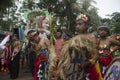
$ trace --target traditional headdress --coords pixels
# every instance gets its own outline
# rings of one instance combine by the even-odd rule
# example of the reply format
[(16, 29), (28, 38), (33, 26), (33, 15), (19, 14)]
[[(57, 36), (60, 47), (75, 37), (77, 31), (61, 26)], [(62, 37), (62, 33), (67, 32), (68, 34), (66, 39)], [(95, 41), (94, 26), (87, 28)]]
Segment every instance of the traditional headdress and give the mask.
[(30, 38), (36, 35), (36, 34), (39, 35), (38, 31), (36, 30), (30, 30), (29, 32), (28, 30), (27, 36)]
[(107, 31), (108, 35), (110, 33), (109, 28), (110, 30), (110, 26), (100, 26), (96, 29), (98, 30), (102, 28), (103, 28)]
[(91, 22), (89, 16), (85, 14), (80, 13), (77, 17), (76, 20), (77, 21), (82, 21), (89, 25), (91, 25)]
[(49, 30), (47, 30), (48, 25), (49, 26), (48, 22), (49, 23), (47, 18), (45, 17), (47, 16), (42, 16), (40, 19), (40, 31), (38, 32), (40, 32), (39, 36), (45, 38), (47, 38), (47, 34), (48, 36), (50, 34)]
[(108, 30), (110, 29), (110, 26), (100, 26), (97, 28), (99, 31), (100, 28), (104, 28)]
[(78, 20), (82, 20), (86, 22), (88, 21), (88, 17), (84, 14), (79, 14), (81, 15), (77, 15), (79, 16), (75, 19)]

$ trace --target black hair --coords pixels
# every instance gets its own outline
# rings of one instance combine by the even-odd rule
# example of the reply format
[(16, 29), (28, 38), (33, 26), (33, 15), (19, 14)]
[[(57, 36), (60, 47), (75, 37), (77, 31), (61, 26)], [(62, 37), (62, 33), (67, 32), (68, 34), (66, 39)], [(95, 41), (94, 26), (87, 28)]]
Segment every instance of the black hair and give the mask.
[(27, 36), (28, 35), (33, 32), (35, 32), (35, 30), (31, 30), (27, 32)]
[(63, 33), (61, 29), (57, 29), (57, 32)]

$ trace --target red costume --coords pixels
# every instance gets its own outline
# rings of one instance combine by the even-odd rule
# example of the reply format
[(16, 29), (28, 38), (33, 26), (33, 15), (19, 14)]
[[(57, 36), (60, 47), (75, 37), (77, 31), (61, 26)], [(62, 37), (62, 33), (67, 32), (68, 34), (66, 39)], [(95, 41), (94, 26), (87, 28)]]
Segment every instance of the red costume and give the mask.
[[(48, 53), (47, 48), (45, 49), (40, 50), (41, 53), (37, 56), (35, 66), (34, 76), (34, 80), (39, 80), (39, 77), (41, 79), (45, 79), (46, 77), (45, 78), (46, 70), (45, 72), (46, 66), (48, 64), (48, 60), (47, 56), (48, 58)], [(39, 70), (42, 72), (41, 74), (39, 71)], [(43, 66), (44, 66), (44, 67), (43, 68)], [(41, 67), (42, 67), (42, 68), (41, 69)]]

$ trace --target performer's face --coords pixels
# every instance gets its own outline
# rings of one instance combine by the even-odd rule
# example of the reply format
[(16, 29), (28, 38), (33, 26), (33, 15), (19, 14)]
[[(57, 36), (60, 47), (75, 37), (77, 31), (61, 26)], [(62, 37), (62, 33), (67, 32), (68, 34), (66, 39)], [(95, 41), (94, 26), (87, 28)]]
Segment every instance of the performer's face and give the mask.
[(37, 41), (39, 40), (39, 35), (37, 34), (34, 35), (34, 40)]
[(101, 28), (98, 30), (98, 34), (101, 36), (99, 37), (106, 37), (107, 35), (107, 29), (103, 28)]
[(81, 20), (80, 20), (76, 22), (77, 26), (76, 25), (76, 30), (81, 33), (83, 33), (87, 31), (87, 28), (85, 22)]

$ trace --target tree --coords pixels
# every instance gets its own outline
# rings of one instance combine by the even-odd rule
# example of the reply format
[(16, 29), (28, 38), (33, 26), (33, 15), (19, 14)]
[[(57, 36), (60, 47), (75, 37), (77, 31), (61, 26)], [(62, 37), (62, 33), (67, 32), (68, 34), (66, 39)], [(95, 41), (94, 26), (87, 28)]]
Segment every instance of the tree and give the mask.
[[(4, 15), (8, 14), (7, 13), (7, 9), (13, 5), (13, 0), (0, 0), (0, 29), (4, 28), (2, 27), (5, 26), (9, 23), (12, 23), (9, 21), (5, 21), (8, 19), (4, 18)], [(7, 28), (6, 27), (6, 29), (7, 29)]]
[(0, 0), (0, 17), (6, 12), (6, 8), (8, 8), (12, 6), (13, 4), (13, 0)]
[[(28, 5), (28, 1), (24, 1), (26, 2), (26, 6), (26, 7), (30, 9), (29, 10), (33, 9), (31, 8), (37, 5), (40, 9), (41, 10), (45, 10), (49, 12), (53, 17), (57, 17), (53, 19), (56, 19), (56, 22), (53, 24), (59, 23), (58, 27), (59, 26), (65, 26), (67, 30), (72, 30), (70, 31), (75, 32), (75, 26), (76, 16), (81, 12), (83, 12), (89, 14), (92, 20), (93, 27), (94, 25), (95, 27), (100, 24), (100, 18), (97, 14), (97, 8), (95, 8), (92, 4), (91, 6), (92, 2), (95, 3), (93, 0), (81, 0), (79, 3), (78, 0), (39, 0), (41, 1), (35, 4), (32, 4), (34, 3), (30, 0), (30, 2)], [(28, 7), (27, 6), (31, 6), (29, 7)]]
[(33, 0), (24, 0), (23, 3), (23, 5), (21, 9), (21, 12), (23, 12), (27, 10), (32, 10), (34, 5), (34, 4)]
[(4, 14), (2, 15), (0, 24), (1, 28), (0, 29), (3, 30), (8, 31), (13, 29), (11, 28), (17, 28), (22, 25), (20, 24), (23, 24), (23, 20), (21, 19), (21, 15), (18, 11), (18, 7), (19, 1), (13, 0), (12, 1), (12, 5), (11, 6), (6, 8), (6, 13), (2, 13)]
[(118, 12), (114, 12), (111, 16), (111, 24), (110, 22), (111, 28), (111, 34), (120, 34), (120, 13)]
[(115, 12), (110, 15), (108, 16), (111, 18), (106, 18), (102, 19), (102, 24), (105, 25), (109, 25), (110, 27), (110, 31), (111, 35), (116, 34), (120, 34), (120, 26), (119, 28), (120, 22), (120, 13), (119, 12)]
[(90, 16), (91, 22), (91, 23), (94, 29), (95, 28), (96, 29), (98, 25), (102, 24), (101, 23), (101, 19), (98, 15), (97, 10), (98, 10), (94, 5), (93, 7), (92, 3), (96, 4), (97, 3), (93, 0), (80, 0), (80, 3), (81, 13), (84, 13)]
[(67, 19), (66, 18), (67, 22), (67, 26), (66, 24), (67, 28), (67, 30), (71, 30), (75, 31), (75, 23), (77, 14), (80, 12), (80, 8), (78, 7), (80, 7), (78, 3), (77, 4), (77, 0), (64, 0), (63, 3), (65, 7), (64, 12), (65, 12), (65, 16)]
[(57, 18), (57, 20), (55, 21), (59, 22), (59, 23), (61, 27), (64, 26), (67, 28), (65, 29), (72, 30), (74, 33), (75, 29), (74, 27), (75, 25), (75, 21), (77, 13), (80, 11), (79, 4), (78, 6), (77, 0), (41, 0), (39, 4), (38, 4), (40, 8), (40, 9), (44, 9), (49, 11), (49, 13), (53, 15), (53, 16)]

